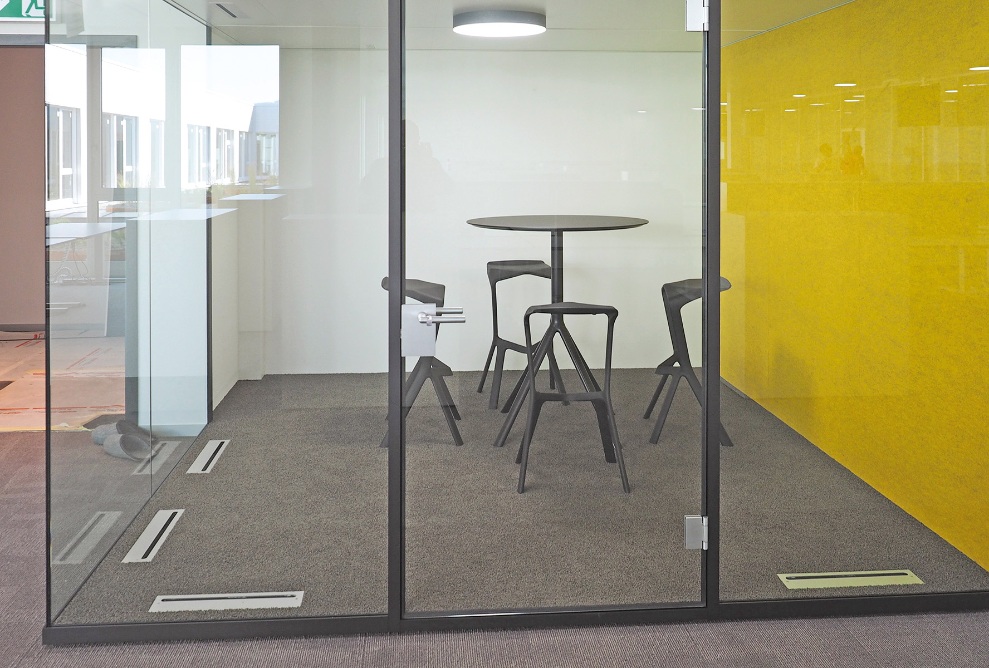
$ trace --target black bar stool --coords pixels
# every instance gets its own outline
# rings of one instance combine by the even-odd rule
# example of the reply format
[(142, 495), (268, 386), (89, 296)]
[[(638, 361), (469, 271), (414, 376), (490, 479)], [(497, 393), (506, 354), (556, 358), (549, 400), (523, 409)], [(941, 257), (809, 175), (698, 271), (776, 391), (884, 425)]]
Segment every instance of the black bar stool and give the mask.
[[(436, 357), (419, 357), (403, 388), (402, 416), (405, 420), (427, 379), (431, 382), (456, 445), (461, 446), (464, 442), (456, 423), (461, 417), (444, 378), (453, 375), (452, 369)], [(445, 285), (414, 279), (405, 279), (405, 293), (407, 297), (423, 303), (435, 304), (439, 307), (444, 306), (445, 294)], [(383, 289), (388, 290), (388, 277), (383, 277), (381, 284)], [(388, 433), (386, 433), (380, 447), (387, 447)], [(436, 323), (435, 328), (437, 337), (440, 324)]]
[[(664, 284), (661, 291), (674, 353), (656, 368), (656, 373), (660, 375), (661, 379), (644, 415), (644, 419), (648, 419), (658, 400), (668, 380), (672, 378), (671, 386), (667, 393), (657, 421), (649, 440), (653, 444), (657, 443), (670, 410), (674, 396), (681, 378), (685, 378), (698, 401), (702, 404), (700, 383), (691, 365), (681, 312), (685, 305), (702, 297), (703, 291), (703, 279), (687, 279), (676, 282)], [(725, 446), (733, 445), (726, 431), (719, 421), (720, 429), (720, 443)], [(720, 277), (720, 291), (724, 292), (732, 286), (726, 278)]]
[[(497, 284), (502, 281), (526, 275), (551, 279), (551, 266), (540, 260), (501, 260), (487, 262), (487, 274), (491, 291), (492, 311), (492, 340), (477, 391), (483, 394), (483, 389), (493, 358), (494, 364), (489, 409), (496, 409), (498, 405), (504, 366), (505, 353), (509, 350), (525, 354), (526, 350), (523, 345), (503, 338), (499, 333), (498, 314)], [(563, 383), (556, 360), (551, 349), (549, 353), (553, 383)]]
[[(617, 462), (624, 491), (628, 493), (630, 489), (611, 399), (611, 368), (614, 326), (618, 313), (616, 307), (567, 302), (530, 307), (524, 315), (524, 325), (528, 363), (527, 371), (529, 384), (530, 407), (525, 431), (516, 460), (520, 465), (518, 492), (523, 494), (529, 452), (532, 438), (541, 407), (546, 401), (590, 401), (596, 410), (606, 460), (610, 463)], [(546, 314), (553, 318), (561, 318), (565, 315), (605, 315), (608, 321), (605, 364), (603, 385), (599, 386), (588, 369), (589, 378), (584, 383), (584, 392), (573, 393), (559, 392), (538, 392), (535, 382), (535, 376), (552, 342), (552, 328), (534, 349), (532, 342), (530, 320), (532, 314)]]

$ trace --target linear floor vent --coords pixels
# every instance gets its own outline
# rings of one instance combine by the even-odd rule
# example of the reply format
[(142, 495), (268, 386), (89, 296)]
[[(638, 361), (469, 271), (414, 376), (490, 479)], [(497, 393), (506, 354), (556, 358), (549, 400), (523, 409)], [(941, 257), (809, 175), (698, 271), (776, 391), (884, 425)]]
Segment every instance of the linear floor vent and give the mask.
[(299, 608), (302, 603), (304, 591), (290, 591), (284, 592), (223, 593), (215, 594), (171, 595), (157, 596), (148, 612), (179, 612), (278, 608)]
[(896, 585), (908, 585), (925, 584), (911, 571), (906, 569), (892, 570), (807, 573), (777, 574), (785, 586), (790, 589), (807, 589)]
[(171, 509), (158, 511), (124, 558), (121, 563), (142, 563), (152, 561), (162, 546), (176, 524), (180, 516), (184, 513), (184, 509)]
[(178, 441), (163, 441), (153, 445), (151, 455), (138, 465), (132, 473), (132, 475), (138, 475), (157, 474), (161, 467), (170, 457), (180, 442)]
[(229, 443), (229, 440), (209, 440), (186, 473), (209, 473)]
[(52, 560), (52, 565), (67, 565), (82, 564), (96, 546), (103, 538), (122, 515), (120, 511), (98, 511), (72, 539)]

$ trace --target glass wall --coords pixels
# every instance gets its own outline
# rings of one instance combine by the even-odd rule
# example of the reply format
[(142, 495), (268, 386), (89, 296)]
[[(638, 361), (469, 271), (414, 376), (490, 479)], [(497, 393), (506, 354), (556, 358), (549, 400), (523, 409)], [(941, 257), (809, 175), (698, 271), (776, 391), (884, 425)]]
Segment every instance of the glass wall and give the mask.
[[(660, 380), (656, 365), (672, 366), (672, 345), (661, 292), (665, 284), (702, 277), (702, 37), (684, 31), (683, 4), (558, 2), (546, 13), (546, 33), (505, 39), (457, 35), (449, 28), (456, 17), (428, 2), (407, 3), (406, 172), (407, 302), (440, 300), (413, 280), (439, 284), (446, 306), (463, 307), (466, 323), (441, 325), (434, 356), (408, 358), (406, 445), (406, 612), (413, 616), (476, 610), (572, 609), (690, 605), (700, 601), (700, 552), (684, 549), (684, 516), (700, 514), (702, 481), (699, 403), (683, 380), (659, 442), (649, 443), (661, 406), (642, 418)], [(552, 329), (552, 347), (535, 379), (541, 408), (537, 418), (526, 394), (512, 402), (512, 392), (526, 365), (523, 317), (529, 307), (567, 301), (609, 306), (618, 310), (612, 343), (606, 314), (533, 315), (529, 332), (534, 344)], [(700, 294), (682, 311), (689, 343), (685, 369), (700, 362)], [(517, 455), (529, 422), (533, 421), (523, 488)], [(610, 380), (609, 409), (584, 400), (603, 387)], [(630, 488), (625, 491), (613, 444), (621, 445)], [(606, 415), (613, 408), (617, 438)], [(576, 397), (563, 406), (559, 392)]]
[(223, 14), (196, 19), (164, 1), (69, 7), (53, 19), (47, 66), (51, 349), (51, 623), (73, 625), (288, 616), (311, 617), (384, 613), (386, 605), (386, 449), (379, 448), (386, 416), (386, 293), (380, 288), (387, 258), (386, 103), (387, 68), (386, 11), (380, 8), (310, 17), (302, 7), (292, 23), (308, 28), (257, 31)]
[[(134, 6), (130, 12), (89, 10), (82, 35), (81, 17), (70, 11), (56, 14), (46, 58), (50, 419), (52, 620), (61, 623), (110, 621), (99, 599), (87, 598), (83, 583), (98, 581), (105, 558), (191, 444), (208, 419), (206, 217), (177, 212), (203, 210), (206, 192), (181, 189), (178, 179), (164, 179), (180, 160), (178, 144), (164, 142), (164, 132), (178, 132), (182, 110), (178, 68), (181, 44), (205, 44), (206, 27), (165, 4)], [(144, 587), (139, 576), (123, 587)]]
[[(911, 0), (907, 12), (876, 1), (730, 2), (725, 9), (722, 99), (705, 104), (703, 37), (685, 31), (683, 2), (563, 2), (546, 8), (546, 33), (503, 39), (456, 35), (452, 8), (423, 0), (406, 2), (404, 117), (405, 238), (389, 237), (389, 102), (388, 3), (297, 4), (248, 12), (151, 1), (69, 5), (53, 17), (46, 55), (49, 334), (51, 625), (66, 626), (244, 619), (353, 617), (377, 625), (400, 599), (405, 619), (484, 613), (650, 609), (705, 605), (704, 553), (684, 545), (702, 530), (685, 517), (720, 513), (721, 600), (732, 601), (987, 590), (989, 557), (980, 523), (985, 502), (982, 407), (989, 398), (979, 337), (989, 306), (986, 181), (989, 176), (989, 75), (977, 30)], [(721, 277), (721, 509), (705, 508), (703, 419), (704, 106), (722, 119)], [(404, 288), (413, 319), (402, 328), (405, 369), (388, 365), (389, 248), (405, 250)], [(388, 373), (403, 377), (404, 443), (388, 435)], [(389, 491), (404, 515), (389, 552)], [(389, 490), (389, 458), (401, 465), (402, 486)]]
[(989, 402), (984, 337), (989, 298), (986, 216), (989, 168), (989, 75), (982, 29), (989, 10), (968, 2), (818, 3), (816, 16), (798, 15), (790, 3), (726, 2), (723, 60), (722, 135), (722, 271), (734, 285), (723, 297), (723, 419), (737, 447), (723, 452), (722, 596), (730, 600), (879, 595), (984, 590), (989, 586), (989, 545), (984, 528), (987, 498), (984, 406)]

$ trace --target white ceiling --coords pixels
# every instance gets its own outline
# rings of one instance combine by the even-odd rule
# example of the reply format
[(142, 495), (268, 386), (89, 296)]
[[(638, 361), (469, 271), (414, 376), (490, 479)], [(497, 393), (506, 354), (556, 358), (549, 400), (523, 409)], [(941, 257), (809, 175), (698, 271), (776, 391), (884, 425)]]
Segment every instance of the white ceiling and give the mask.
[[(406, 0), (406, 32), (409, 49), (498, 49), (631, 51), (700, 51), (701, 35), (684, 31), (684, 0), (494, 0)], [(238, 18), (232, 18), (211, 0), (189, 0), (184, 3), (197, 14), (205, 13), (214, 28), (238, 42), (250, 44), (277, 44), (291, 48), (387, 48), (387, 1), (379, 0), (218, 0)], [(727, 44), (832, 8), (853, 0), (723, 0), (723, 35)], [(489, 40), (459, 36), (451, 32), (453, 12), (462, 10), (499, 8), (545, 11), (548, 31), (535, 37), (506, 40)]]

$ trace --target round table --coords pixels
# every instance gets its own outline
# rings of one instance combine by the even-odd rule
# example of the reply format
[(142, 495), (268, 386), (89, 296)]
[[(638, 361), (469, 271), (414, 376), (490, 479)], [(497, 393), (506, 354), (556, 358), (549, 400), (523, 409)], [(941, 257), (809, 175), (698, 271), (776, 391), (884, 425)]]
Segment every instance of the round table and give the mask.
[(639, 227), (648, 223), (647, 219), (617, 216), (583, 215), (513, 215), (470, 219), (466, 223), (479, 228), (519, 231), (551, 232), (551, 299), (553, 303), (563, 302), (563, 232), (600, 231), (617, 230)]
[[(577, 215), (518, 215), (469, 219), (468, 224), (479, 228), (519, 231), (549, 232), (551, 236), (551, 302), (563, 303), (563, 232), (602, 231), (636, 228), (647, 224), (647, 219), (617, 216)], [(599, 389), (587, 364), (566, 327), (561, 316), (554, 316), (546, 333), (539, 342), (533, 355), (535, 365), (537, 369), (551, 347), (553, 339), (558, 335), (563, 341), (586, 390)], [(503, 411), (508, 415), (494, 443), (496, 447), (503, 446), (515, 422), (529, 389), (527, 373), (523, 373)], [(614, 461), (614, 455), (606, 446), (605, 451), (608, 461)], [(560, 390), (565, 393), (560, 378)]]

